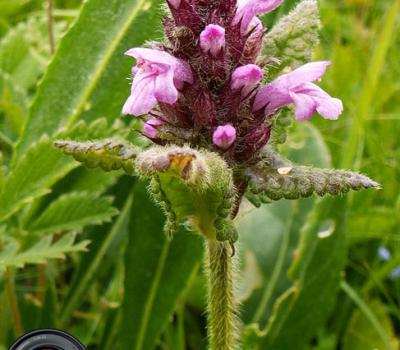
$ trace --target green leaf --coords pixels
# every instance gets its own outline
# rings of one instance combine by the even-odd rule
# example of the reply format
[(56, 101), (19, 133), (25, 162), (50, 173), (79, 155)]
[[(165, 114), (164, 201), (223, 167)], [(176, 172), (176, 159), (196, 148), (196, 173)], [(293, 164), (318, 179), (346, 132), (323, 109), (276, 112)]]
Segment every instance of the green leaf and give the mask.
[(90, 241), (82, 241), (74, 245), (75, 238), (75, 234), (65, 234), (62, 238), (55, 242), (53, 242), (53, 236), (47, 236), (40, 240), (32, 247), (22, 252), (18, 252), (18, 246), (14, 243), (7, 245), (4, 251), (0, 255), (0, 271), (4, 271), (7, 267), (14, 267), (21, 268), (28, 264), (42, 264), (51, 259), (63, 259), (68, 253), (85, 251)]
[(95, 194), (81, 192), (83, 193), (72, 193), (63, 195), (51, 203), (44, 211), (28, 228), (32, 233), (37, 234), (59, 233), (65, 231), (73, 231), (80, 232), (85, 226), (94, 224), (98, 225), (102, 223), (107, 222), (119, 212), (112, 206), (112, 197), (99, 197)]
[[(343, 201), (337, 199), (333, 204), (330, 198), (324, 199), (313, 209), (316, 199), (310, 198), (305, 200), (295, 201), (279, 201), (253, 211), (239, 219), (240, 244), (243, 248), (255, 253), (263, 275), (263, 288), (254, 292), (250, 299), (244, 303), (244, 319), (250, 326), (246, 327), (244, 333), (244, 349), (305, 350), (311, 337), (315, 336), (319, 326), (324, 322), (336, 297), (346, 252), (344, 231), (346, 209)], [(287, 157), (301, 163), (312, 164), (323, 167), (329, 167), (330, 155), (318, 131), (307, 123), (294, 126), (285, 150)], [(291, 267), (289, 275), (286, 271)], [(298, 235), (300, 231), (300, 244)]]
[[(119, 242), (126, 239), (128, 235), (128, 224), (131, 211), (133, 186), (135, 179), (129, 177), (121, 178), (113, 192), (116, 195), (115, 204), (121, 213), (113, 219), (112, 223), (104, 225), (94, 230), (89, 230), (88, 237), (91, 241), (90, 251), (81, 258), (78, 268), (74, 275), (62, 306), (62, 312), (60, 316), (60, 326), (64, 328), (70, 319), (71, 313), (82, 303), (85, 296), (92, 283), (98, 276), (99, 272), (107, 269), (107, 264), (106, 259), (108, 254), (112, 264), (118, 264), (123, 254), (116, 254), (113, 250), (110, 254), (111, 247), (117, 241), (120, 247), (117, 252), (122, 251), (125, 246)], [(114, 265), (110, 268), (115, 269)]]
[(318, 5), (316, 0), (302, 0), (294, 10), (287, 15), (281, 18), (278, 22), (266, 36), (263, 52), (267, 57), (278, 59), (280, 69), (288, 66), (295, 68), (310, 61), (313, 50), (319, 43), (319, 30), (321, 26), (319, 18), (319, 12)]
[(76, 166), (73, 162), (65, 161), (64, 157), (60, 157), (59, 151), (53, 147), (52, 143), (48, 137), (43, 137), (39, 142), (33, 145), (29, 149), (9, 175), (5, 181), (0, 196), (0, 221), (5, 219), (20, 209), (25, 204), (30, 202), (39, 197), (44, 195), (49, 192), (50, 186)]
[(202, 238), (184, 230), (177, 233), (172, 241), (167, 240), (163, 232), (164, 219), (162, 213), (158, 208), (149, 198), (145, 187), (142, 183), (135, 189), (131, 218), (129, 242), (126, 249), (125, 264), (126, 271), (125, 282), (125, 295), (122, 307), (123, 317), (121, 324), (120, 340), (121, 350), (149, 350), (154, 349), (157, 339), (170, 319), (177, 301), (187, 287), (190, 280), (197, 270), (201, 262), (203, 247)]
[(306, 349), (306, 347), (318, 328), (328, 315), (334, 304), (340, 281), (340, 276), (345, 260), (346, 245), (345, 230), (346, 202), (342, 199), (323, 199), (317, 206), (310, 216), (301, 232), (300, 248), (289, 273), (289, 277), (293, 281), (293, 285), (280, 297), (275, 305), (273, 314), (266, 329), (261, 332), (256, 325), (247, 327), (244, 333), (244, 343), (248, 349), (267, 349), (284, 350), (294, 348), (300, 350)]
[(26, 93), (21, 87), (17, 85), (15, 80), (10, 75), (5, 73), (0, 70), (0, 112), (4, 117), (4, 122), (0, 123), (1, 128), (5, 131), (5, 129), (10, 129), (14, 134), (19, 135), (22, 129), (26, 116), (28, 103)]
[(9, 16), (13, 14), (18, 12), (23, 6), (27, 4), (30, 0), (12, 0), (14, 1), (6, 0), (0, 0), (0, 16), (2, 17)]
[(129, 95), (129, 84), (125, 78), (130, 75), (130, 67), (133, 62), (122, 54), (129, 48), (142, 45), (144, 41), (158, 34), (158, 13), (157, 9), (162, 0), (149, 1), (145, 0), (90, 0), (85, 2), (78, 19), (61, 41), (53, 60), (49, 66), (32, 106), (24, 134), (20, 141), (15, 160), (23, 155), (29, 145), (36, 140), (44, 133), (53, 136), (59, 128), (66, 125), (71, 126), (85, 111), (88, 115), (88, 119), (92, 120), (105, 115), (111, 118), (119, 117), (123, 100)]
[[(271, 314), (274, 301), (292, 285), (287, 276), (287, 271), (292, 263), (293, 255), (297, 247), (299, 237), (299, 233), (315, 203), (315, 197), (294, 201), (288, 201), (284, 200), (272, 202), (268, 197), (259, 194), (254, 197), (262, 204), (261, 200), (267, 199), (271, 203), (257, 210), (252, 210), (239, 215), (238, 220), (241, 250), (245, 255), (249, 252), (254, 253), (262, 273), (262, 287), (255, 291), (251, 297), (244, 305), (243, 319), (247, 322), (258, 322), (263, 328)], [(331, 167), (330, 154), (318, 130), (309, 123), (297, 123), (292, 126), (290, 136), (282, 151), (288, 158), (303, 164), (311, 164), (321, 167)]]
[[(63, 156), (54, 146), (52, 141), (47, 136), (43, 136), (40, 141), (30, 147), (26, 153), (12, 169), (4, 184), (3, 190), (0, 194), (0, 221), (8, 217), (18, 210), (25, 204), (48, 193), (52, 185), (78, 165), (76, 162)], [(68, 131), (62, 130), (59, 135), (74, 139), (79, 138), (105, 137), (116, 131), (114, 128), (110, 127), (105, 119), (100, 119), (89, 124), (82, 121)]]
[(87, 142), (63, 141), (56, 141), (55, 146), (61, 149), (68, 155), (72, 155), (77, 161), (81, 162), (90, 168), (95, 168), (99, 167), (105, 171), (110, 171), (122, 169), (130, 175), (133, 175), (135, 171), (135, 165), (134, 163), (139, 150), (135, 147), (122, 142), (109, 140), (103, 140), (105, 141)]
[(384, 333), (385, 339), (382, 339), (382, 334), (376, 328), (369, 318), (360, 309), (356, 309), (353, 313), (344, 337), (343, 350), (354, 350), (377, 349), (399, 349), (399, 342), (395, 336), (394, 328), (387, 310), (384, 304), (378, 300), (373, 300), (367, 303), (369, 304), (364, 304), (372, 314), (374, 319), (381, 328)]
[[(379, 184), (365, 176), (357, 173), (341, 170), (320, 169), (311, 167), (297, 166), (293, 164), (276, 153), (271, 149), (267, 147), (264, 152), (262, 161), (252, 168), (248, 170), (247, 174), (249, 182), (250, 190), (254, 195), (258, 195), (265, 196), (272, 200), (305, 198), (310, 196), (315, 193), (322, 197), (327, 194), (334, 195), (339, 195), (344, 194), (352, 190), (358, 190), (370, 188), (381, 189)], [(260, 202), (264, 201), (261, 197)]]
[(30, 22), (22, 23), (8, 31), (6, 35), (0, 42), (0, 70), (10, 75), (16, 83), (25, 90), (34, 85), (39, 77), (45, 69), (49, 53), (44, 58), (39, 54), (30, 39), (30, 37), (40, 37), (39, 41), (47, 43), (45, 32), (42, 32), (40, 27), (47, 26), (44, 20), (31, 19)]

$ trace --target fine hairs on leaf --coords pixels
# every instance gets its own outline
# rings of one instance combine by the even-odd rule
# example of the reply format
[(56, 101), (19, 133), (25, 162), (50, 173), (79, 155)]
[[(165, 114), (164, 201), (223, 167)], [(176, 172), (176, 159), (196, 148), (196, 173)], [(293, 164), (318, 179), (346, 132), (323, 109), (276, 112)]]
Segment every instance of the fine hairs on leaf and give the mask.
[(310, 60), (312, 56), (313, 51), (319, 42), (319, 31), (321, 27), (319, 16), (318, 4), (317, 0), (303, 0), (287, 15), (281, 18), (271, 31), (267, 33), (264, 44), (263, 50), (263, 54), (267, 56), (278, 60), (280, 68), (289, 66), (292, 68), (296, 68)]
[(379, 189), (382, 187), (378, 183), (361, 174), (342, 170), (320, 169), (311, 167), (297, 166), (283, 158), (276, 153), (270, 148), (266, 148), (264, 154), (264, 161), (260, 163), (255, 167), (248, 171), (250, 193), (248, 197), (256, 206), (260, 203), (270, 200), (307, 198), (314, 193), (320, 196), (345, 194), (351, 190), (357, 191), (362, 189), (373, 188)]
[(77, 192), (63, 195), (51, 203), (44, 211), (28, 228), (33, 234), (39, 235), (67, 231), (71, 231), (80, 232), (87, 225), (99, 224), (110, 221), (112, 217), (119, 213), (112, 205), (112, 197), (100, 197), (96, 194), (81, 192)]

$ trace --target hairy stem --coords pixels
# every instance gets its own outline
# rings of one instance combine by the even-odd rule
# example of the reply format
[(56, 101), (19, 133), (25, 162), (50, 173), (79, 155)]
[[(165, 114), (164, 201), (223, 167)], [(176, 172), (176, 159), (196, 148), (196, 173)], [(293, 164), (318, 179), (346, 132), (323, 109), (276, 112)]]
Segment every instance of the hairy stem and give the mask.
[(228, 242), (220, 242), (213, 240), (207, 240), (207, 251), (206, 270), (208, 277), (208, 316), (209, 350), (234, 350), (238, 348), (238, 323), (234, 290), (234, 263), (235, 259), (232, 255), (232, 250)]

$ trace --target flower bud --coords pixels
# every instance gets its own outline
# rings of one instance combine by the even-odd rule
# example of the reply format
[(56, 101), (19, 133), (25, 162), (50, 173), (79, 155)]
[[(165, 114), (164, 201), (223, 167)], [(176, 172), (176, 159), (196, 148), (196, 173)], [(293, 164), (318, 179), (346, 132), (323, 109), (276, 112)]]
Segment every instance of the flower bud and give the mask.
[(148, 137), (148, 138), (153, 139), (157, 138), (159, 133), (158, 132), (158, 127), (164, 124), (165, 123), (161, 120), (157, 118), (150, 118), (150, 119), (146, 121), (143, 127), (143, 134)]
[(225, 45), (225, 29), (218, 25), (210, 24), (204, 29), (200, 35), (200, 46), (204, 53), (210, 52), (212, 56), (216, 57), (224, 49)]
[(241, 90), (243, 96), (247, 96), (257, 85), (261, 81), (263, 77), (263, 70), (259, 66), (252, 64), (247, 64), (249, 65), (242, 66), (235, 69), (232, 75), (231, 84), (231, 89), (234, 91)]
[(236, 138), (236, 130), (232, 125), (228, 124), (227, 125), (221, 126), (220, 126), (214, 131), (213, 136), (213, 143), (220, 148), (225, 150), (227, 149), (235, 142)]

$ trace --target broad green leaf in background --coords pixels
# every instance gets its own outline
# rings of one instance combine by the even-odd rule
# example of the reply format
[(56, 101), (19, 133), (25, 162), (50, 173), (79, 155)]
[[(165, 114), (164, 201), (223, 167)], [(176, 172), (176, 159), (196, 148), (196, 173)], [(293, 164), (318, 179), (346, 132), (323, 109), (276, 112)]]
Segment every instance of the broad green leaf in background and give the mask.
[(19, 11), (23, 6), (27, 4), (30, 0), (11, 0), (13, 1), (7, 0), (0, 0), (0, 12), (1, 16), (8, 16), (13, 14)]
[(75, 238), (75, 234), (66, 234), (57, 241), (53, 242), (53, 236), (47, 236), (40, 240), (32, 247), (22, 252), (18, 252), (18, 245), (14, 243), (7, 245), (6, 243), (6, 248), (0, 255), (0, 271), (4, 271), (8, 267), (17, 267), (21, 268), (28, 264), (40, 264), (45, 262), (50, 259), (63, 259), (66, 254), (74, 252), (81, 252), (86, 250), (86, 248), (90, 242), (88, 241), (84, 241), (74, 244)]
[[(254, 253), (263, 275), (262, 288), (258, 289), (245, 304), (243, 317), (248, 322), (258, 322), (264, 326), (272, 311), (273, 301), (290, 286), (290, 282), (286, 275), (293, 258), (293, 254), (296, 249), (299, 239), (299, 232), (315, 202), (314, 198), (298, 201), (281, 201), (265, 205), (258, 209), (249, 211), (243, 206), (238, 222), (239, 236), (243, 252), (250, 251)], [(282, 148), (283, 153), (291, 160), (306, 165), (330, 168), (330, 154), (318, 130), (309, 123), (293, 124), (290, 130), (290, 136), (287, 143)]]
[[(389, 350), (385, 342), (367, 317), (363, 313), (360, 309), (356, 309), (352, 316), (344, 338), (343, 350), (372, 350), (376, 349)], [(374, 313), (376, 320), (388, 337), (389, 337), (390, 345), (393, 350), (399, 348), (399, 342), (395, 337), (395, 332), (389, 316), (388, 311), (384, 304), (379, 300), (373, 300), (368, 303), (369, 310)]]
[[(310, 339), (317, 331), (317, 327), (326, 317), (335, 298), (339, 283), (340, 272), (343, 266), (345, 250), (343, 232), (339, 231), (340, 220), (332, 221), (336, 217), (334, 212), (331, 220), (327, 210), (332, 204), (329, 197), (312, 210), (314, 198), (294, 202), (283, 201), (267, 205), (244, 216), (239, 222), (240, 239), (244, 249), (249, 249), (255, 253), (264, 276), (263, 289), (256, 292), (245, 304), (248, 311), (244, 316), (247, 321), (258, 322), (263, 330), (269, 317), (270, 322), (264, 333), (248, 328), (245, 332), (245, 346), (257, 349), (270, 348), (276, 350), (297, 349), (302, 350)], [(284, 151), (288, 158), (303, 164), (325, 167), (330, 167), (330, 154), (319, 133), (311, 124), (303, 123), (294, 126)], [(296, 273), (292, 271), (288, 279), (286, 271), (293, 263), (296, 267)], [(330, 256), (324, 252), (332, 247), (335, 254)], [(313, 226), (301, 227), (313, 218)], [(272, 310), (272, 303), (280, 294), (281, 296)], [(331, 270), (329, 274), (324, 271), (319, 273), (319, 269)], [(312, 310), (316, 310), (312, 316), (307, 316)], [(345, 209), (341, 207), (340, 214)], [(300, 246), (296, 247), (300, 239)], [(311, 211), (313, 216), (309, 217)]]
[(320, 201), (307, 220), (306, 224), (301, 231), (301, 237), (300, 246), (290, 271), (289, 277), (293, 282), (292, 287), (278, 299), (269, 323), (264, 331), (259, 331), (256, 326), (248, 326), (244, 334), (244, 342), (249, 349), (271, 349), (278, 350), (295, 349), (302, 350), (307, 348), (309, 342), (331, 310), (334, 304), (340, 281), (340, 276), (345, 260), (346, 249), (344, 228), (345, 228), (346, 201), (340, 198), (332, 200), (327, 198)]
[(56, 233), (66, 231), (71, 231), (80, 232), (85, 226), (94, 224), (98, 225), (102, 223), (107, 222), (119, 212), (112, 206), (112, 197), (100, 197), (95, 194), (85, 192), (77, 193), (76, 192), (63, 195), (51, 203), (45, 210), (28, 228), (32, 233), (41, 235), (51, 233)]
[(31, 108), (29, 118), (23, 135), (18, 146), (14, 160), (19, 159), (31, 143), (35, 141), (44, 133), (52, 135), (62, 126), (71, 125), (86, 111), (91, 119), (106, 115), (110, 120), (119, 117), (124, 98), (129, 94), (129, 84), (125, 78), (129, 76), (132, 62), (129, 58), (125, 58), (123, 54), (129, 47), (142, 45), (144, 41), (153, 37), (158, 34), (159, 22), (158, 10), (161, 0), (150, 1), (146, 0), (90, 0), (85, 3), (78, 19), (61, 41), (55, 56), (47, 71)]
[(163, 232), (164, 219), (160, 209), (149, 199), (144, 183), (139, 183), (134, 193), (130, 229), (129, 243), (126, 249), (125, 266), (125, 292), (124, 301), (122, 306), (123, 314), (121, 325), (120, 342), (122, 350), (149, 350), (153, 349), (160, 334), (171, 316), (177, 301), (188, 286), (189, 281), (200, 265), (203, 252), (202, 239), (193, 233), (181, 229), (171, 241), (167, 240)]

